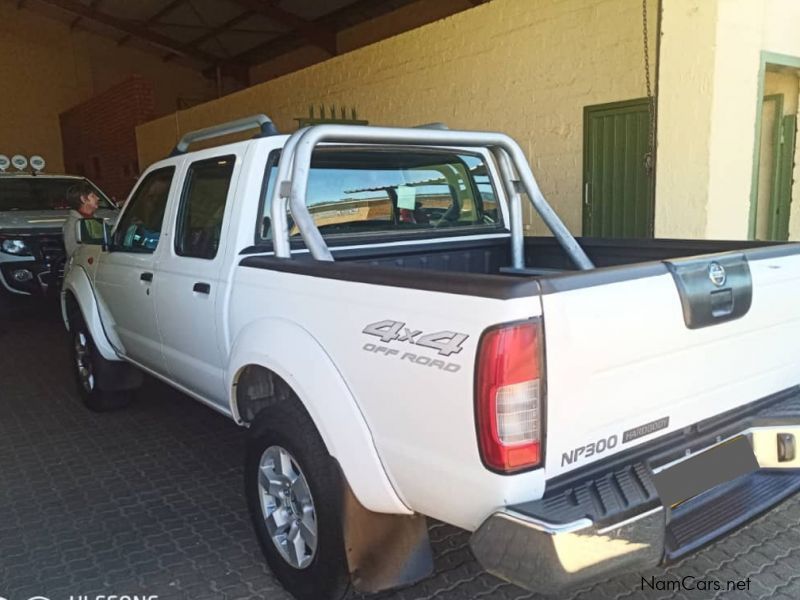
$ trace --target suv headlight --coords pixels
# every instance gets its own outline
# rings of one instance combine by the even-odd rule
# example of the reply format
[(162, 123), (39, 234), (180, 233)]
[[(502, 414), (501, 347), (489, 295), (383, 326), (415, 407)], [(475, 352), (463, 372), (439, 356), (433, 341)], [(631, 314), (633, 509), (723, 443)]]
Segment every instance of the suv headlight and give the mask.
[(4, 239), (0, 244), (0, 250), (5, 253), (18, 256), (30, 256), (31, 254), (30, 250), (25, 241), (18, 239)]

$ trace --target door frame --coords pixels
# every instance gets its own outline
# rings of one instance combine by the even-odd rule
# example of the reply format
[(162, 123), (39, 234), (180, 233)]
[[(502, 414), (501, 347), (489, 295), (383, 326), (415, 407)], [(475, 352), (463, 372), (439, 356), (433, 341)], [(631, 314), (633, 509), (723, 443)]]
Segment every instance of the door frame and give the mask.
[(761, 51), (756, 101), (755, 135), (753, 141), (753, 153), (750, 198), (748, 229), (748, 239), (754, 240), (756, 233), (756, 224), (760, 162), (760, 155), (762, 124), (762, 105), (764, 94), (765, 77), (767, 65), (786, 66), (800, 69), (800, 57), (770, 52)]
[[(657, 110), (655, 99), (646, 96), (627, 100), (584, 106), (583, 111), (583, 141), (581, 205), (582, 217), (582, 236), (586, 236), (591, 227), (588, 218), (587, 186), (589, 182), (587, 178), (589, 155), (588, 151), (589, 141), (589, 119), (592, 113), (605, 111), (611, 109), (620, 109), (651, 104), (653, 112)], [(656, 149), (652, 148), (653, 162), (652, 187), (649, 200), (650, 204), (650, 221), (648, 225), (648, 237), (654, 237), (655, 207), (655, 171)], [(657, 148), (657, 141), (653, 143)]]

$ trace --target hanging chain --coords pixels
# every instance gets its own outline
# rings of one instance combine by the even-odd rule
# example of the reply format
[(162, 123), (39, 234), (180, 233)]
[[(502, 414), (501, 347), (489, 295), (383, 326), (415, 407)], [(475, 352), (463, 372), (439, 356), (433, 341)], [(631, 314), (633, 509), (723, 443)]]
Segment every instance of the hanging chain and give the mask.
[(644, 60), (646, 90), (648, 102), (649, 131), (648, 136), (648, 144), (647, 151), (644, 157), (645, 167), (649, 173), (652, 171), (654, 166), (655, 138), (656, 119), (655, 108), (655, 101), (652, 91), (650, 67), (649, 37), (648, 32), (648, 13), (647, 6), (648, 0), (642, 0), (642, 13)]

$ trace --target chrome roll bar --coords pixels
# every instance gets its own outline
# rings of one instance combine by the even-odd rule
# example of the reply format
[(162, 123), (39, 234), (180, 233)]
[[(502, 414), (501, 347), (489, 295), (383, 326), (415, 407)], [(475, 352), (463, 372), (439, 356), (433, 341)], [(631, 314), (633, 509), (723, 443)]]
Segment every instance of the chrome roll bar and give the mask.
[[(272, 198), (271, 217), (275, 256), (287, 258), (291, 256), (286, 211), (287, 198), (294, 220), (312, 256), (317, 260), (332, 261), (333, 258), (305, 203), (312, 153), (320, 143), (365, 143), (385, 145), (427, 145), (451, 147), (482, 147), (491, 149), (497, 162), (509, 196), (510, 226), (512, 237), (512, 259), (514, 267), (524, 268), (524, 247), (521, 203), (518, 185), (526, 192), (535, 209), (578, 269), (587, 270), (595, 267), (572, 235), (545, 199), (521, 149), (515, 141), (507, 135), (498, 133), (409, 128), (372, 127), (327, 124), (309, 127), (292, 134), (283, 148)], [(519, 185), (512, 174), (512, 165), (519, 178)]]

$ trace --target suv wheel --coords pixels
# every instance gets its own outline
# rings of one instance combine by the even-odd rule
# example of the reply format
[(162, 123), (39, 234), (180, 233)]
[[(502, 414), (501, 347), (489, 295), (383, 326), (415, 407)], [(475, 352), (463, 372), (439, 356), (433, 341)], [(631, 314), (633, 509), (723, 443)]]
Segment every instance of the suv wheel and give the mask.
[(298, 599), (332, 600), (342, 598), (348, 590), (350, 582), (344, 543), (342, 519), (342, 482), (338, 465), (330, 455), (310, 417), (297, 399), (292, 397), (285, 402), (264, 410), (251, 426), (247, 453), (245, 478), (247, 499), (256, 534), (270, 568), (286, 589)]
[(77, 390), (83, 402), (92, 411), (103, 412), (123, 408), (129, 404), (133, 395), (133, 390), (104, 390), (98, 384), (99, 374), (103, 368), (109, 369), (111, 362), (103, 358), (97, 349), (91, 335), (82, 318), (79, 317), (71, 320), (73, 371), (75, 375)]

